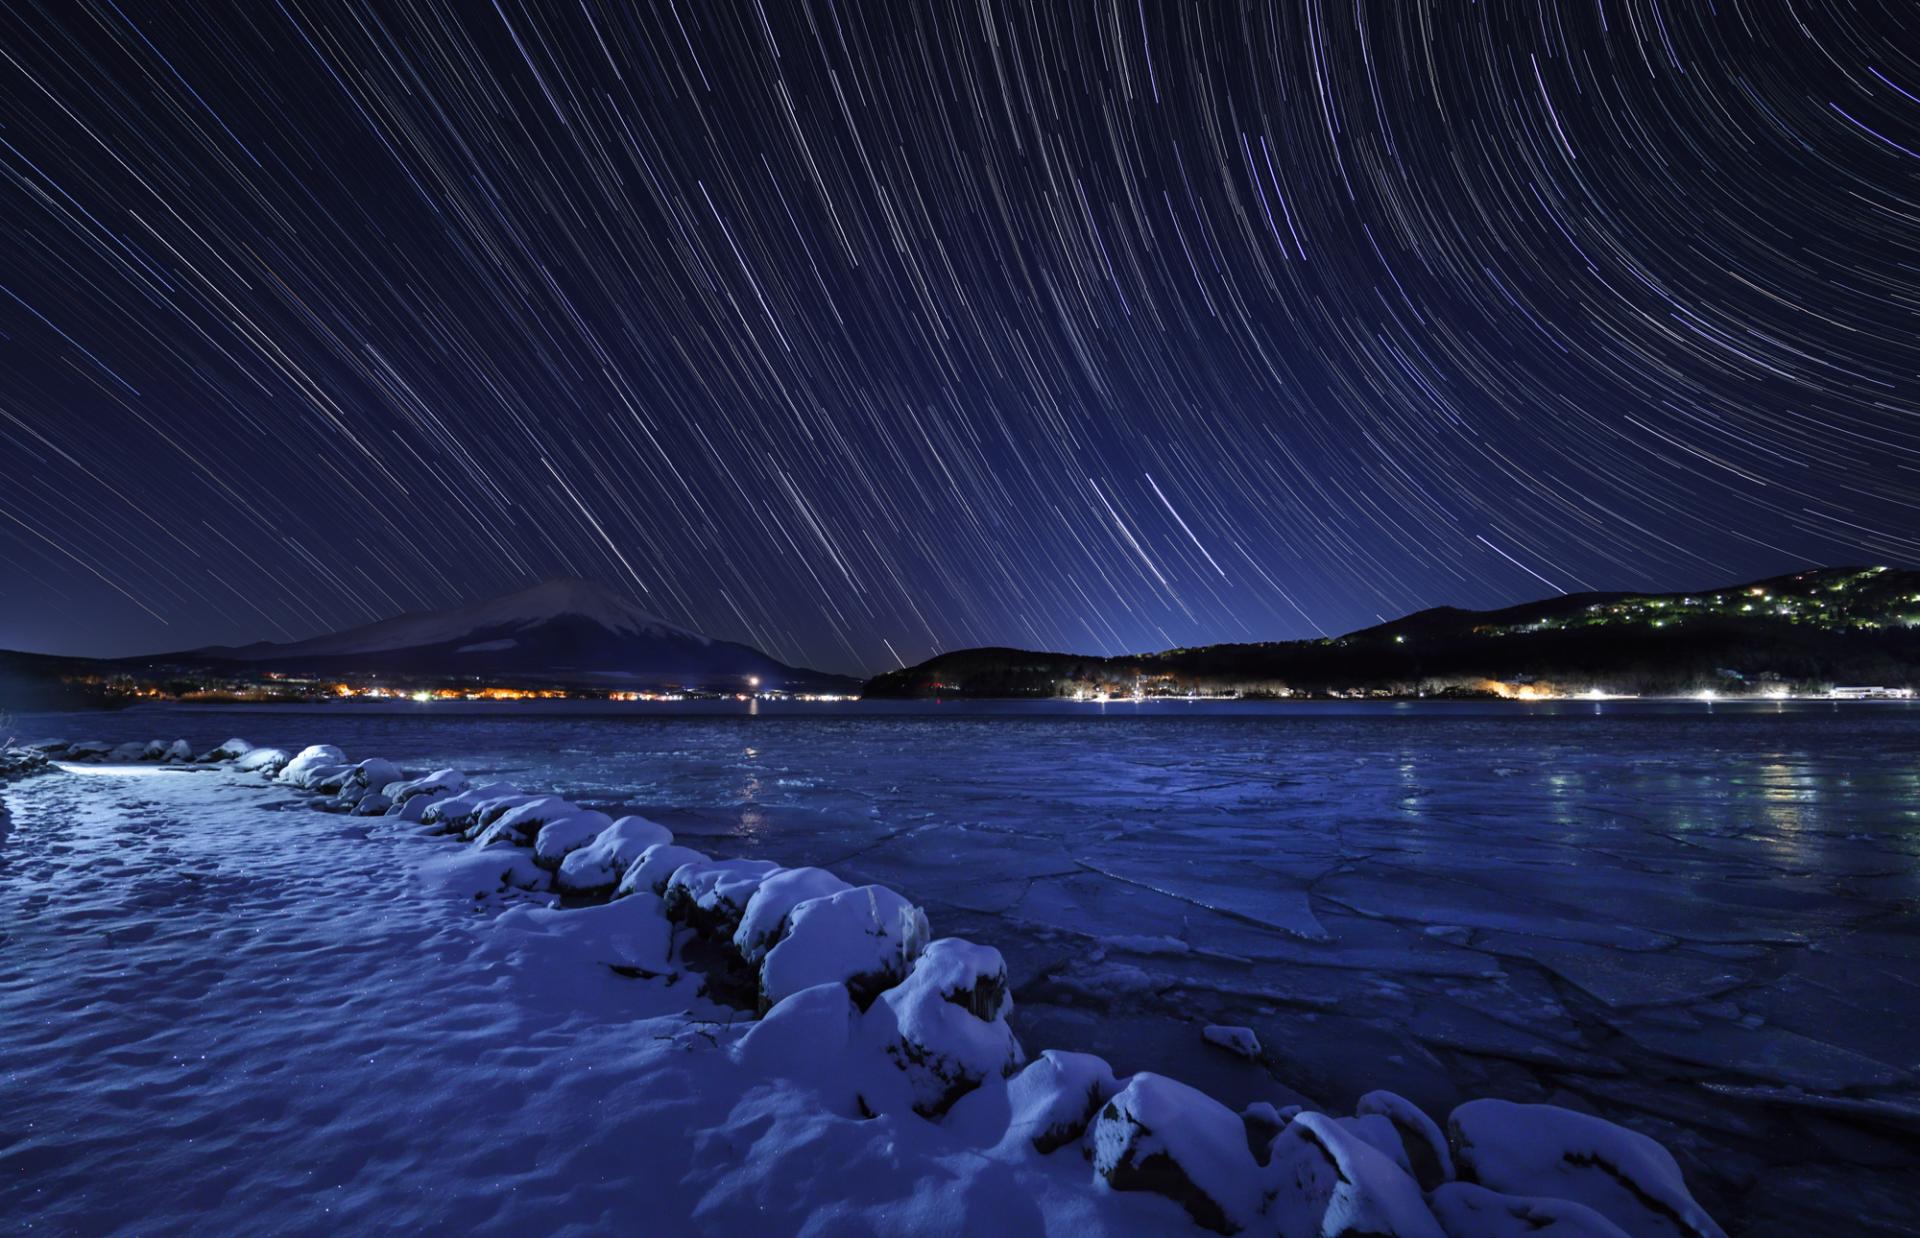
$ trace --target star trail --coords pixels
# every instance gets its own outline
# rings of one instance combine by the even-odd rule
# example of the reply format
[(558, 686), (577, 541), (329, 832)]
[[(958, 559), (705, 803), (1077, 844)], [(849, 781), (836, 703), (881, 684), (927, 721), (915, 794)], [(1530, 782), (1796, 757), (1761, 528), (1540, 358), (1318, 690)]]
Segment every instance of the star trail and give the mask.
[(1100, 652), (1336, 633), (1431, 604), (1493, 606), (1561, 590), (1706, 586), (1817, 563), (1915, 562), (1920, 545), (1920, 16), (1906, 0), (1611, 0), (1235, 4), (1205, 0), (715, 0), (70, 2), (9, 5), (0, 25), (0, 646), (100, 654), (296, 636), (485, 596), (561, 573), (605, 581), (668, 619), (828, 670), (873, 671), (980, 643)]

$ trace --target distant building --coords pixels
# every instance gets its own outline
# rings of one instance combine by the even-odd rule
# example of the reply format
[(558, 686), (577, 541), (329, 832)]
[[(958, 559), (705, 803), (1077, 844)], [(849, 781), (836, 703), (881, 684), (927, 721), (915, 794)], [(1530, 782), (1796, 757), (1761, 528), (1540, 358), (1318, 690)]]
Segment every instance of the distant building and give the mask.
[(1913, 688), (1893, 688), (1882, 686), (1837, 686), (1830, 689), (1826, 695), (1829, 699), (1852, 700), (1909, 699), (1915, 696)]

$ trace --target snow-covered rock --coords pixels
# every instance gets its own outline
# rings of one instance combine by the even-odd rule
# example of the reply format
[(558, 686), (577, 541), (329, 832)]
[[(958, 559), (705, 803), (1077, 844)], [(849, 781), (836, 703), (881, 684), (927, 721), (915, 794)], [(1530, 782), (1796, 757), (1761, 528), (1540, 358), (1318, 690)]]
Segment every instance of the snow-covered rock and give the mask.
[(275, 779), (292, 759), (283, 749), (269, 747), (252, 749), (233, 760), (233, 767), (236, 772), (260, 774), (269, 779)]
[(348, 784), (372, 792), (383, 792), (384, 788), (405, 778), (403, 771), (391, 761), (378, 757), (366, 759), (353, 765), (348, 777)]
[(451, 796), (467, 790), (467, 779), (463, 773), (452, 769), (442, 769), (415, 779), (398, 781), (380, 788), (396, 804), (404, 804), (419, 796)]
[(450, 796), (431, 794), (414, 795), (403, 803), (393, 802), (390, 795), (385, 796), (390, 801), (385, 814), (403, 822), (416, 823), (421, 821), (427, 811)]
[(708, 857), (703, 853), (691, 848), (671, 843), (660, 843), (648, 847), (634, 860), (620, 880), (616, 892), (617, 896), (623, 897), (637, 892), (658, 895), (663, 894), (668, 880), (682, 866), (688, 863), (705, 861)]
[(423, 824), (437, 827), (448, 833), (462, 833), (482, 808), (494, 802), (522, 795), (518, 787), (510, 783), (498, 782), (469, 788), (447, 797), (422, 813), (421, 820)]
[(1270, 1164), (1273, 1140), (1300, 1110), (1298, 1106), (1290, 1107), (1291, 1112), (1284, 1112), (1268, 1102), (1261, 1101), (1248, 1104), (1240, 1113), (1250, 1151), (1261, 1166)]
[(308, 776), (310, 788), (333, 798), (321, 807), (334, 811), (354, 811), (361, 802), (371, 796), (383, 799), (382, 812), (389, 802), (381, 793), (381, 788), (399, 781), (403, 775), (393, 763), (382, 758), (370, 758), (330, 771), (320, 778), (317, 774)]
[(201, 755), (196, 759), (200, 763), (221, 763), (234, 761), (252, 751), (254, 746), (242, 738), (234, 737)]
[(36, 748), (7, 747), (0, 750), (0, 781), (42, 771), (50, 767), (51, 762), (45, 753)]
[(1261, 1056), (1262, 1048), (1256, 1034), (1250, 1029), (1241, 1026), (1207, 1025), (1203, 1030), (1203, 1037), (1209, 1043), (1248, 1060), (1256, 1060)]
[(1630, 1238), (1625, 1231), (1585, 1205), (1566, 1200), (1505, 1195), (1471, 1183), (1449, 1181), (1430, 1193), (1429, 1206), (1448, 1238)]
[(799, 904), (812, 898), (825, 897), (850, 888), (849, 884), (825, 870), (813, 866), (775, 872), (760, 882), (748, 902), (734, 937), (735, 948), (747, 963), (757, 966), (785, 934), (790, 913)]
[(1380, 1116), (1391, 1122), (1399, 1137), (1408, 1165), (1423, 1189), (1430, 1191), (1455, 1176), (1453, 1163), (1445, 1137), (1436, 1123), (1409, 1100), (1389, 1091), (1377, 1090), (1361, 1095), (1355, 1107), (1355, 1117)]
[(564, 857), (556, 877), (555, 887), (566, 894), (609, 894), (619, 883), (621, 877), (648, 847), (672, 842), (673, 835), (667, 828), (640, 816), (629, 815), (613, 821), (586, 845)]
[(1415, 1178), (1414, 1171), (1405, 1146), (1398, 1129), (1389, 1119), (1379, 1113), (1328, 1119), (1349, 1135), (1368, 1144), (1390, 1161), (1409, 1178)]
[(1460, 1104), (1449, 1117), (1448, 1129), (1460, 1178), (1505, 1194), (1557, 1198), (1586, 1205), (1630, 1234), (1703, 1238), (1725, 1238), (1722, 1230), (1690, 1196), (1674, 1157), (1654, 1139), (1597, 1117), (1554, 1106), (1485, 1099)]
[[(998, 1093), (989, 1083), (961, 1098), (948, 1114), (944, 1125), (984, 1142), (998, 1143), (1002, 1138), (1024, 1142), (1043, 1155), (1079, 1141), (1102, 1106), (1121, 1089), (1108, 1062), (1090, 1054), (1047, 1049), (1009, 1079)], [(988, 1123), (998, 1123), (990, 1139), (985, 1128)]]
[(106, 759), (113, 750), (113, 746), (102, 740), (82, 740), (71, 743), (66, 749), (64, 755), (67, 760), (77, 762), (99, 761)]
[(166, 747), (160, 759), (165, 763), (174, 764), (192, 763), (194, 759), (192, 748), (185, 739), (177, 739)]
[(924, 911), (884, 886), (868, 885), (801, 902), (790, 912), (788, 934), (767, 954), (761, 965), (760, 988), (762, 1009), (770, 1008), (786, 997), (817, 984), (837, 981), (846, 984), (856, 1003), (864, 1010), (880, 992), (903, 979), (930, 935)]
[(66, 754), (71, 746), (71, 742), (62, 738), (49, 738), (30, 742), (20, 746), (36, 751), (50, 758), (58, 758)]
[(144, 760), (151, 744), (158, 741), (129, 741), (113, 747), (106, 755), (106, 759), (113, 763), (130, 763)]
[[(1416, 1180), (1399, 1164), (1348, 1125), (1319, 1113), (1306, 1112), (1296, 1115), (1275, 1139), (1267, 1172), (1272, 1198), (1268, 1211), (1282, 1234), (1345, 1235), (1376, 1235), (1387, 1238), (1445, 1238), (1439, 1224), (1428, 1208)], [(1373, 1120), (1385, 1128), (1385, 1136), (1398, 1142), (1390, 1122), (1381, 1117)]]
[(319, 744), (305, 747), (289, 761), (279, 772), (277, 780), (283, 783), (306, 787), (326, 776), (323, 771), (330, 771), (347, 764), (344, 752), (336, 746), (328, 744)]
[(1265, 1199), (1262, 1172), (1247, 1148), (1241, 1121), (1232, 1111), (1198, 1090), (1160, 1075), (1144, 1072), (1136, 1075), (1102, 1107), (1088, 1136), (1095, 1175), (1113, 1189), (1150, 1191), (1169, 1197), (1184, 1207), (1196, 1223), (1217, 1233), (1233, 1234), (1254, 1225)]
[(370, 792), (361, 797), (352, 807), (352, 816), (382, 816), (392, 804), (390, 798), (382, 793)]
[(541, 796), (495, 810), (492, 806), (482, 810), (476, 822), (474, 840), (475, 847), (502, 845), (530, 847), (541, 829), (550, 822), (576, 815), (583, 811), (576, 805), (558, 796)]
[(778, 865), (762, 860), (743, 859), (709, 860), (688, 862), (673, 873), (663, 891), (667, 916), (671, 919), (686, 923), (705, 935), (731, 942), (747, 904), (763, 879), (779, 871)]
[(352, 765), (329, 765), (316, 767), (308, 773), (304, 785), (306, 789), (328, 796), (337, 795), (345, 784), (345, 780), (351, 773)]
[(558, 869), (569, 854), (588, 844), (603, 830), (611, 824), (611, 819), (606, 813), (593, 810), (580, 810), (550, 821), (539, 829), (533, 844), (535, 862), (550, 871)]
[(996, 949), (949, 937), (928, 944), (903, 982), (883, 992), (866, 1016), (885, 1050), (909, 1081), (913, 1110), (929, 1118), (945, 1113), (956, 1101), (988, 1080), (1010, 1076), (1024, 1063), (1023, 1051), (1006, 1020), (1013, 1006), (1003, 958)]

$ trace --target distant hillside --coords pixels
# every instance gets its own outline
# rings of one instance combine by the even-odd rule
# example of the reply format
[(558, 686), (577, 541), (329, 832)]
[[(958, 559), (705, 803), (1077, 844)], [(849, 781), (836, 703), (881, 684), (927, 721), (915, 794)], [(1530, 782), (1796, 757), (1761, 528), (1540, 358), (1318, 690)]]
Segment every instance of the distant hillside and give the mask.
[[(93, 660), (0, 650), (0, 715), (16, 712), (56, 711), (121, 704), (97, 686), (100, 679), (112, 673), (111, 664)], [(0, 745), (10, 737), (0, 733)], [(16, 739), (35, 738), (30, 736), (12, 736)]]
[(1439, 607), (1333, 639), (1208, 646), (1110, 658), (992, 648), (958, 651), (873, 678), (863, 691), (869, 697), (1045, 697), (1210, 694), (1261, 696), (1517, 696), (1592, 692), (1671, 696), (1712, 690), (1731, 695), (1779, 690), (1813, 692), (1839, 684), (1920, 687), (1920, 571), (1853, 567), (1819, 569), (1717, 589), (1671, 594), (1593, 593), (1565, 595), (1489, 612)]

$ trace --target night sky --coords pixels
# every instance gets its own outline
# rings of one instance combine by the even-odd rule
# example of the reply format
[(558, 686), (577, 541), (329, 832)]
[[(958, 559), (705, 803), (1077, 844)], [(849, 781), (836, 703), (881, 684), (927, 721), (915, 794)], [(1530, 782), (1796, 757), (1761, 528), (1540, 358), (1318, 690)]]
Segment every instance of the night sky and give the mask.
[(243, 0), (230, 6), (25, 0), (0, 15), (0, 645), (95, 654), (295, 637), (570, 574), (606, 581), (668, 619), (824, 669), (871, 671), (982, 643), (1104, 652), (1335, 633), (1430, 604), (1497, 605), (1568, 589), (1706, 586), (1816, 564), (1920, 560), (1920, 10), (1909, 0), (1568, 0), (1231, 4), (1209, 0), (410, 1)]

